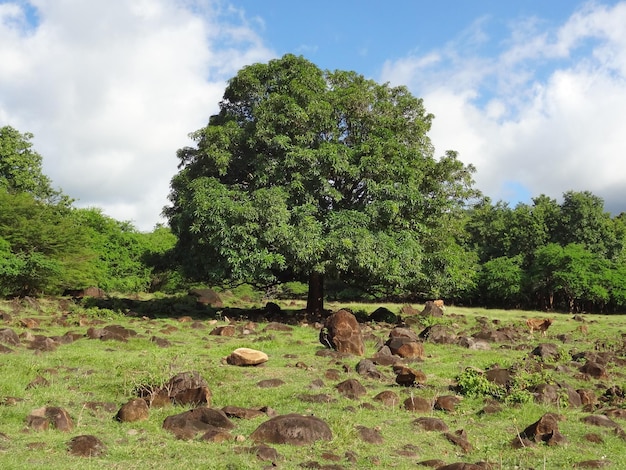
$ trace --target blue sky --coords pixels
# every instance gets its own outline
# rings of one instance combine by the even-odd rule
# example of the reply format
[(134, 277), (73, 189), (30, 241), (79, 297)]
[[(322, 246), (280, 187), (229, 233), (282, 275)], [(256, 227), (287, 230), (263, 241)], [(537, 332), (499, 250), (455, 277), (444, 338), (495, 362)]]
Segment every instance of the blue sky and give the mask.
[(516, 203), (543, 194), (559, 199), (563, 192), (588, 190), (605, 199), (605, 207), (616, 214), (626, 210), (626, 118), (626, 0), (579, 1), (575, 0), (447, 0), (432, 2), (413, 0), (380, 1), (194, 0), (0, 0), (0, 124), (35, 133), (34, 147), (44, 158), (44, 172), (80, 205), (99, 207), (116, 219), (133, 221), (141, 230), (149, 230), (160, 220), (161, 207), (166, 206), (170, 180), (177, 170), (176, 149), (190, 144), (187, 134), (205, 125), (216, 110), (227, 80), (243, 66), (293, 53), (303, 55), (323, 69), (354, 70), (376, 81), (407, 86), (436, 117), (430, 135), (438, 156), (451, 149), (477, 168), (475, 186), (493, 199)]

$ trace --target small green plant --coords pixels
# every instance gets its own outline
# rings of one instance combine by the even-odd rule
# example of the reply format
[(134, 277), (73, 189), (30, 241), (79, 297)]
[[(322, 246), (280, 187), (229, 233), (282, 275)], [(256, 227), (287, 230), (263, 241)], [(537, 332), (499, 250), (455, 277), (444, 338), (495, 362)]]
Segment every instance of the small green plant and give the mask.
[(504, 403), (508, 405), (517, 404), (524, 404), (533, 403), (534, 399), (534, 395), (529, 391), (525, 389), (513, 389), (508, 393), (504, 399)]
[(461, 394), (471, 398), (484, 397), (492, 397), (498, 399), (504, 398), (506, 391), (504, 388), (488, 380), (482, 371), (474, 368), (466, 368), (462, 373), (458, 375), (456, 379), (458, 388)]

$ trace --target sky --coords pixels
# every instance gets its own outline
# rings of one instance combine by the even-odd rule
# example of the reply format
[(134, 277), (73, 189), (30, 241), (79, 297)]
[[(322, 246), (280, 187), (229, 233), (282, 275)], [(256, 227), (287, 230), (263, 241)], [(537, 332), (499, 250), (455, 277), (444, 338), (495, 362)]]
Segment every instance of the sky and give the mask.
[(270, 61), (287, 53), (300, 54), (323, 69), (353, 70), (378, 82), (406, 86), (435, 117), (430, 135), (437, 157), (453, 149), (464, 163), (476, 166), (475, 187), (495, 201), (531, 203), (531, 198), (544, 194), (559, 200), (565, 191), (589, 191), (605, 200), (605, 209), (615, 216), (626, 209), (626, 0), (535, 0), (513, 1), (491, 0), (383, 0), (303, 1), (285, 0), (0, 0), (0, 126), (10, 125), (23, 133), (33, 132), (32, 146), (43, 158), (43, 172), (81, 207), (96, 207), (117, 220), (132, 222), (140, 230), (149, 231), (164, 220), (161, 215), (178, 162), (175, 151), (191, 144), (188, 134), (207, 125), (209, 117), (216, 113), (228, 79), (247, 64)]

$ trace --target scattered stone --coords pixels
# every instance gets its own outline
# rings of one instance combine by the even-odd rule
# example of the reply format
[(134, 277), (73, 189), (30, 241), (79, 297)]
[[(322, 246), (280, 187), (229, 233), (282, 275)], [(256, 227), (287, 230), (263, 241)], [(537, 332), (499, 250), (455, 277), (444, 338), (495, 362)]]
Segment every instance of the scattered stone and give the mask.
[(408, 411), (419, 413), (430, 413), (433, 407), (432, 402), (421, 397), (413, 397), (413, 396), (406, 399), (403, 404), (405, 409)]
[(456, 405), (461, 401), (459, 397), (454, 396), (450, 395), (440, 396), (435, 400), (434, 407), (435, 409), (443, 411), (451, 412), (455, 411)]
[(601, 460), (592, 460), (582, 461), (574, 464), (575, 469), (576, 468), (601, 468), (612, 465), (611, 461), (607, 459), (603, 459)]
[(166, 348), (171, 346), (171, 342), (165, 338), (161, 338), (156, 336), (152, 336), (150, 340), (152, 342), (161, 348)]
[(367, 378), (379, 380), (384, 378), (383, 374), (377, 370), (376, 366), (372, 360), (368, 359), (363, 359), (357, 363), (356, 367), (356, 371), (359, 375)]
[(149, 407), (145, 400), (141, 398), (136, 398), (131, 400), (122, 406), (116, 415), (116, 419), (121, 422), (133, 422), (147, 420), (149, 417)]
[(257, 366), (264, 363), (268, 361), (269, 359), (268, 355), (264, 352), (248, 348), (238, 348), (231, 353), (227, 358), (227, 363), (231, 365), (240, 366)]
[(396, 383), (402, 386), (409, 387), (424, 383), (427, 381), (427, 377), (423, 372), (398, 363), (399, 364), (394, 365), (393, 370), (396, 375)]
[(188, 294), (191, 296), (196, 297), (197, 303), (206, 306), (211, 306), (217, 308), (223, 308), (223, 303), (220, 297), (214, 290), (210, 289), (203, 289), (199, 288), (190, 290)]
[(394, 407), (398, 405), (400, 401), (399, 396), (395, 392), (391, 391), (384, 391), (374, 396), (373, 400), (380, 402), (384, 405), (390, 407)]
[(363, 385), (359, 381), (355, 379), (349, 379), (336, 385), (336, 389), (344, 396), (351, 399), (357, 399), (367, 393), (367, 391)]
[(0, 330), (0, 342), (8, 345), (15, 346), (19, 345), (20, 342), (19, 337), (12, 329), (8, 328)]
[(410, 305), (406, 304), (401, 307), (400, 312), (403, 316), (415, 316), (419, 314), (419, 310), (414, 308)]
[(604, 442), (603, 438), (599, 435), (595, 433), (588, 433), (583, 436), (584, 439), (589, 442), (597, 444), (603, 444)]
[(68, 432), (72, 430), (74, 426), (73, 422), (67, 411), (59, 407), (44, 407), (33, 410), (26, 419), (27, 426), (37, 431), (46, 430), (51, 426), (59, 431)]
[(413, 421), (413, 424), (417, 425), (426, 431), (434, 431), (447, 432), (449, 429), (445, 422), (439, 418), (429, 417), (420, 417)]
[(200, 432), (205, 433), (215, 428), (227, 431), (232, 429), (236, 426), (231, 422), (223, 411), (205, 407), (200, 407), (189, 411), (167, 417), (163, 423), (163, 428), (175, 434), (178, 439), (183, 439), (187, 440), (192, 439)]
[(433, 343), (438, 344), (456, 344), (458, 340), (457, 336), (448, 326), (439, 324), (435, 324), (427, 327), (418, 335), (420, 339)]
[(265, 379), (267, 380), (262, 380), (256, 383), (259, 388), (273, 388), (278, 387), (285, 384), (284, 380), (278, 379)]
[(529, 426), (517, 436), (514, 439), (512, 443), (514, 446), (518, 446), (521, 438), (522, 441), (526, 440), (537, 443), (543, 442), (549, 445), (559, 445), (567, 442), (566, 438), (560, 433), (558, 425), (559, 417), (552, 413), (546, 413), (537, 421)]
[(236, 328), (232, 325), (226, 325), (224, 326), (219, 326), (213, 329), (209, 334), (213, 336), (218, 336), (231, 337), (235, 336), (236, 332)]
[(272, 443), (277, 444), (308, 445), (320, 440), (330, 441), (332, 438), (332, 433), (329, 427), (325, 422), (318, 418), (313, 416), (306, 416), (295, 414), (289, 414), (275, 417), (263, 423), (251, 434), (250, 438), (258, 442)]
[(306, 394), (301, 394), (297, 396), (301, 401), (309, 403), (333, 403), (337, 401), (333, 396), (326, 394), (316, 394), (312, 395)]
[(200, 440), (205, 441), (219, 443), (235, 439), (234, 438), (233, 435), (229, 432), (225, 430), (217, 428), (211, 428), (204, 433), (200, 438)]
[(511, 371), (508, 369), (503, 369), (496, 367), (486, 371), (485, 376), (489, 381), (501, 386), (506, 387), (511, 385), (513, 377)]
[(361, 356), (364, 354), (364, 342), (360, 326), (354, 315), (348, 311), (343, 309), (336, 312), (327, 318), (322, 329), (320, 331), (319, 340), (323, 345), (339, 352)]
[(596, 362), (591, 361), (587, 361), (580, 369), (581, 372), (590, 376), (596, 379), (608, 379), (608, 375), (605, 367), (600, 364)]
[(444, 466), (445, 466), (445, 462), (443, 460), (437, 459), (432, 459), (423, 461), (417, 463), (417, 465), (438, 469)]
[(264, 412), (258, 409), (251, 409), (234, 406), (229, 406), (222, 407), (222, 411), (230, 418), (251, 419), (261, 416), (265, 416)]
[(170, 402), (174, 404), (197, 406), (202, 405), (211, 406), (212, 394), (205, 379), (196, 371), (190, 371), (177, 374), (173, 377), (157, 391), (157, 396), (166, 394)]
[(59, 344), (51, 338), (40, 335), (36, 335), (30, 342), (28, 345), (28, 349), (44, 352), (48, 352), (55, 351)]
[(443, 316), (443, 309), (434, 302), (436, 301), (427, 301), (424, 308), (420, 314), (420, 315), (424, 316), (441, 317)]
[(82, 435), (72, 438), (68, 443), (68, 450), (72, 455), (82, 457), (99, 457), (106, 453), (106, 447), (100, 439), (92, 435)]
[(368, 316), (368, 321), (380, 323), (384, 323), (395, 324), (398, 322), (398, 316), (385, 307), (379, 307)]
[(539, 345), (530, 353), (533, 355), (538, 356), (545, 360), (557, 360), (560, 354), (557, 345), (550, 343), (544, 343)]
[(452, 433), (444, 433), (444, 435), (449, 441), (458, 446), (462, 449), (464, 453), (468, 453), (472, 451), (473, 447), (468, 440), (466, 432), (462, 428)]
[(621, 428), (618, 424), (612, 420), (608, 416), (602, 415), (591, 415), (586, 417), (582, 418), (582, 422), (586, 424), (595, 426), (613, 428)]
[(381, 433), (379, 429), (373, 428), (368, 428), (364, 426), (357, 426), (357, 430), (362, 440), (368, 443), (373, 444), (382, 444), (384, 441)]

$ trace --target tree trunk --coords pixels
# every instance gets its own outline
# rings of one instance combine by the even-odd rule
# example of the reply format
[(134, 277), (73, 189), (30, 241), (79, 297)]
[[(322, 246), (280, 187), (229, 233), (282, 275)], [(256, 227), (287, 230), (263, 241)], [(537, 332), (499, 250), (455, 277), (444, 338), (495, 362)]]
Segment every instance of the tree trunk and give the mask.
[(307, 304), (306, 309), (307, 313), (319, 314), (323, 313), (324, 293), (324, 284), (323, 275), (313, 271), (309, 276)]

